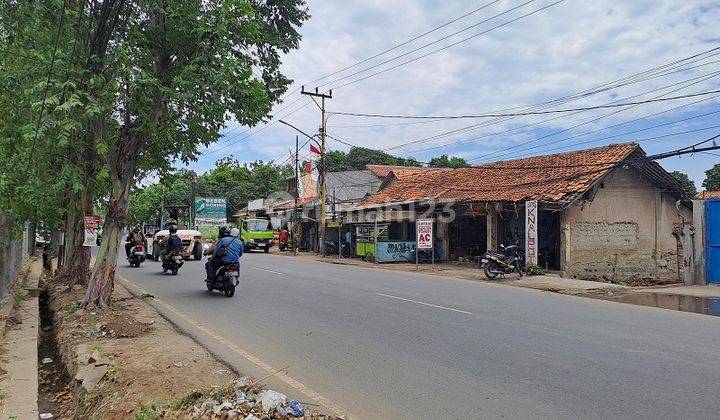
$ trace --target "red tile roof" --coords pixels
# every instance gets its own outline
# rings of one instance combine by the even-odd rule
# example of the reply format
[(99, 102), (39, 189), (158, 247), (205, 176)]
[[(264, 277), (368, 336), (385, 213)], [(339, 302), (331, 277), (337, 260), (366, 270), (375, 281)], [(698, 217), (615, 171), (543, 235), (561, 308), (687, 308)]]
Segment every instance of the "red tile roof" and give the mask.
[(364, 201), (365, 205), (427, 200), (464, 202), (483, 201), (518, 201), (526, 199), (536, 199), (550, 201), (560, 201), (585, 192), (598, 180), (608, 173), (613, 167), (637, 150), (641, 151), (636, 143), (626, 143), (566, 153), (490, 163), (467, 168), (451, 169), (430, 169), (420, 172), (416, 171), (413, 175), (400, 177), (377, 194)]
[(390, 172), (395, 172), (402, 171), (403, 174), (416, 173), (419, 171), (425, 171), (431, 168), (402, 166), (385, 165), (367, 164), (366, 169), (370, 170), (374, 175), (380, 178), (386, 178)]
[(705, 200), (713, 198), (717, 198), (720, 197), (720, 190), (716, 190), (712, 191), (703, 191), (696, 195), (695, 198), (701, 200)]

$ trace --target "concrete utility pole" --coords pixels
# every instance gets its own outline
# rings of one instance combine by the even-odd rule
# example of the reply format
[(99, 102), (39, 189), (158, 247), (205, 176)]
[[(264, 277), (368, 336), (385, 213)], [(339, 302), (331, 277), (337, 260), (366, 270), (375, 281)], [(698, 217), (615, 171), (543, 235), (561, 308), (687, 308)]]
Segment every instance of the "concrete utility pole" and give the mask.
[(293, 251), (295, 255), (298, 255), (297, 230), (299, 226), (297, 218), (297, 211), (299, 195), (299, 186), (300, 182), (299, 175), (299, 136), (296, 135), (295, 162), (294, 161), (296, 187), (294, 204), (293, 211), (292, 235)]
[(332, 99), (332, 90), (329, 91), (328, 94), (320, 93), (318, 88), (316, 87), (314, 92), (305, 90), (303, 85), (301, 89), (301, 94), (320, 98), (321, 103), (318, 105), (321, 111), (321, 123), (320, 134), (321, 138), (320, 151), (320, 163), (319, 170), (320, 184), (321, 206), (319, 241), (321, 255), (325, 257), (325, 250), (324, 243), (326, 223), (326, 212), (327, 190), (324, 161), (326, 145), (326, 126), (327, 120), (325, 108), (325, 99)]

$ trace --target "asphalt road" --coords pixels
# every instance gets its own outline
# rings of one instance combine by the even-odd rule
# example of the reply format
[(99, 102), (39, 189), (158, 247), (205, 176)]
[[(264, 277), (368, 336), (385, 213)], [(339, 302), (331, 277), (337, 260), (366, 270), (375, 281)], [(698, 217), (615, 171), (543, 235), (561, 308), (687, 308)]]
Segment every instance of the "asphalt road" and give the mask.
[(289, 366), (293, 379), (344, 408), (351, 418), (648, 418), (720, 418), (720, 318), (555, 294), (541, 291), (420, 274), (361, 268), (258, 253), (242, 256), (241, 268), (242, 283), (233, 299), (205, 291), (203, 262), (187, 261), (177, 277), (160, 274), (160, 264), (147, 260), (139, 270), (121, 263), (120, 275), (157, 296), (175, 311), (228, 343), (233, 343), (271, 367)]

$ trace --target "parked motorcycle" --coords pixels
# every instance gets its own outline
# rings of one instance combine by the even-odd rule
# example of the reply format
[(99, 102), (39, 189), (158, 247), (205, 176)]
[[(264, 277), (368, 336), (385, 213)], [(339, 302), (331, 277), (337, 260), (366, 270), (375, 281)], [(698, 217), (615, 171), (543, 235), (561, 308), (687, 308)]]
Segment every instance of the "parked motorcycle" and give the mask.
[(224, 264), (217, 272), (213, 280), (206, 280), (206, 284), (208, 291), (212, 292), (214, 290), (222, 291), (227, 297), (231, 297), (235, 294), (235, 289), (239, 283), (239, 267), (235, 264)]
[[(338, 248), (335, 242), (331, 241), (325, 241), (325, 255), (338, 255)], [(347, 243), (343, 242), (342, 245), (342, 249), (341, 254), (343, 258), (351, 258), (351, 247)]]
[(183, 256), (179, 253), (171, 253), (166, 256), (162, 263), (162, 267), (163, 273), (167, 273), (169, 270), (173, 275), (177, 275), (179, 268), (184, 264)]
[(521, 276), (523, 275), (524, 261), (524, 251), (516, 244), (505, 247), (501, 243), (502, 252), (498, 252), (489, 250), (483, 256), (481, 260), (480, 267), (484, 272), (488, 279), (494, 279), (499, 276), (516, 272)]
[(144, 248), (142, 244), (136, 244), (131, 247), (129, 256), (128, 257), (128, 261), (131, 267), (140, 267), (140, 264), (145, 261), (145, 253)]

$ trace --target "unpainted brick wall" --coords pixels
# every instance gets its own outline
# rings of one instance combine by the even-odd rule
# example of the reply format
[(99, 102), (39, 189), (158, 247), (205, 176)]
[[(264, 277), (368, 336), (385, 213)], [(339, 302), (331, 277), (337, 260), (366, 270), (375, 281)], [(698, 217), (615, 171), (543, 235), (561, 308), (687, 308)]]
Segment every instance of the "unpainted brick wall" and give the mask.
[(633, 222), (620, 222), (616, 223), (600, 222), (576, 222), (570, 226), (570, 258), (566, 263), (566, 271), (569, 275), (586, 279), (595, 279), (610, 278), (620, 280), (654, 277), (665, 278), (676, 276), (677, 265), (676, 250), (661, 251), (657, 258), (651, 250), (643, 249), (639, 246), (638, 225)]

